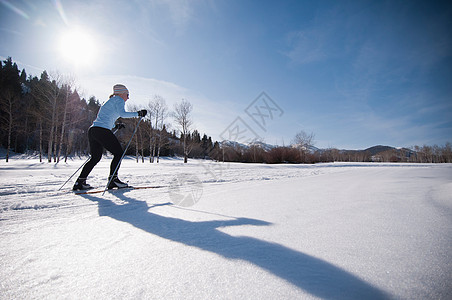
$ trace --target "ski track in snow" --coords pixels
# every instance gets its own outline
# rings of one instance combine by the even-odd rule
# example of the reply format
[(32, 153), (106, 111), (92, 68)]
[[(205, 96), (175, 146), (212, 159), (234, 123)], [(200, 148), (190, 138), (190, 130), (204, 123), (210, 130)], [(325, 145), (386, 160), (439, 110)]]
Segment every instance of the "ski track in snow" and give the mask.
[[(58, 164), (40, 163), (35, 159), (12, 159), (10, 163), (0, 162), (0, 298), (111, 298), (142, 299), (452, 299), (452, 164), (402, 164), (336, 163), (312, 165), (276, 165), (225, 163), (192, 160), (186, 165), (179, 159), (163, 159), (160, 164), (137, 163), (131, 158), (125, 158), (120, 169), (120, 178), (135, 186), (162, 186), (157, 189), (106, 192), (106, 194), (78, 195), (70, 192), (75, 177), (59, 192), (60, 187), (85, 160), (81, 158)], [(171, 203), (175, 180), (190, 179), (177, 188), (179, 194), (193, 193), (194, 182), (201, 198), (193, 207), (180, 207)], [(110, 161), (108, 157), (102, 160), (90, 175), (88, 182), (101, 190), (105, 185)]]

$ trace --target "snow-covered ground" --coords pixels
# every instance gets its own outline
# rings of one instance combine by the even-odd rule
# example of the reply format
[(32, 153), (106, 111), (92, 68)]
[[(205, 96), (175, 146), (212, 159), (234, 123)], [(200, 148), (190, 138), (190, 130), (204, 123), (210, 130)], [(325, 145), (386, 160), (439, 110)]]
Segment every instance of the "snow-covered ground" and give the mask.
[[(138, 163), (129, 157), (122, 164), (119, 178), (137, 186), (160, 186), (154, 189), (115, 191), (104, 194), (76, 195), (70, 192), (73, 180), (59, 192), (58, 187), (85, 161), (80, 159), (58, 164), (39, 163), (36, 159), (13, 159), (8, 163), (0, 161), (0, 299), (64, 298), (89, 299), (372, 299), (452, 299), (452, 164), (355, 164), (339, 163), (308, 165), (227, 164), (192, 160), (186, 166), (178, 159), (165, 159), (160, 164)], [(94, 170), (88, 182), (100, 188), (105, 185), (110, 159), (104, 158)]]

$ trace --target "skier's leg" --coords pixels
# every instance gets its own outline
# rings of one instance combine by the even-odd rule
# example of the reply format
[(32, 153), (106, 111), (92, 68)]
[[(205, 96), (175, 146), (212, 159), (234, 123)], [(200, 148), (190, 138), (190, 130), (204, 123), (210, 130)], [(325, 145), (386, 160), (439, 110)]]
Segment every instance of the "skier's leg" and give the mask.
[(94, 167), (100, 160), (102, 156), (103, 150), (102, 144), (98, 142), (99, 138), (99, 135), (96, 129), (97, 128), (90, 128), (88, 134), (90, 149), (91, 158), (90, 159), (84, 167), (79, 177), (80, 178), (86, 179), (87, 177)]
[(110, 152), (114, 155), (113, 159), (110, 166), (110, 176), (113, 175), (113, 174), (116, 169), (116, 168), (120, 162), (121, 157), (123, 153), (123, 149), (122, 149), (121, 145), (115, 135), (110, 131), (108, 131), (108, 134), (106, 131), (105, 136), (103, 142), (103, 146)]
[(126, 187), (128, 187), (128, 184), (122, 182), (118, 179), (117, 175), (117, 171), (120, 163), (124, 157), (129, 146), (137, 130), (139, 125), (143, 118), (144, 117), (141, 117), (138, 122), (128, 143), (119, 160), (116, 164), (117, 167), (110, 173), (113, 175), (110, 175), (108, 183), (102, 195), (104, 195), (107, 189), (111, 189), (115, 187), (121, 188)]
[(100, 160), (103, 152), (103, 148), (101, 144), (97, 142), (96, 137), (95, 130), (91, 130), (94, 128), (90, 128), (88, 134), (89, 141), (90, 147), (90, 152), (91, 156), (90, 158), (83, 168), (81, 173), (73, 187), (73, 190), (81, 190), (90, 189), (91, 187), (86, 181), (87, 177), (94, 167)]
[[(110, 166), (109, 184), (108, 189), (117, 188), (123, 188), (128, 186), (128, 184), (123, 182), (118, 179), (118, 171), (121, 158), (123, 154), (123, 150), (119, 142), (114, 134), (110, 132), (109, 136), (104, 141), (103, 146), (114, 155), (113, 159)], [(116, 175), (114, 173), (116, 169)]]

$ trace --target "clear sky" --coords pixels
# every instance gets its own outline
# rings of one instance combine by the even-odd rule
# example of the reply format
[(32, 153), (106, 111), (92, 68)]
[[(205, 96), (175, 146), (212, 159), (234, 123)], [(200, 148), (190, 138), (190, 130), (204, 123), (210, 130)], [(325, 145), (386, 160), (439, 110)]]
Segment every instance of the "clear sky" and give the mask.
[(108, 98), (114, 84), (123, 82), (130, 90), (130, 103), (142, 107), (157, 94), (165, 98), (169, 107), (184, 97), (194, 105), (194, 123), (198, 130), (220, 141), (232, 128), (243, 128), (271, 144), (288, 145), (299, 130), (315, 134), (315, 145), (320, 148), (331, 147), (353, 149), (362, 149), (379, 144), (398, 147), (428, 144), (444, 144), (452, 141), (452, 7), (451, 1), (340, 1), (273, 1), (221, 0), (217, 1), (151, 0), (120, 1), (94, 0), (63, 1), (0, 0), (0, 58), (12, 57), (28, 74), (39, 75), (43, 70), (74, 74), (78, 88), (85, 97), (93, 95), (102, 102)]

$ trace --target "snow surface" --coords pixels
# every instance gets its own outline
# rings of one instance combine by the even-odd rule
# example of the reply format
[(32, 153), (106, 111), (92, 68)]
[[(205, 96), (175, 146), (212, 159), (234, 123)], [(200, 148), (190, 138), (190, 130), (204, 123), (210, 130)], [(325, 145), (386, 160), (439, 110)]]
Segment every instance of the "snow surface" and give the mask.
[[(120, 172), (121, 179), (137, 186), (162, 186), (154, 189), (109, 192), (105, 194), (77, 195), (70, 192), (73, 180), (59, 192), (58, 187), (85, 161), (80, 159), (58, 164), (39, 163), (36, 159), (13, 159), (8, 163), (0, 162), (0, 299), (64, 298), (91, 299), (420, 299), (452, 299), (452, 164), (362, 164), (338, 163), (311, 165), (228, 164), (191, 160), (187, 165), (178, 159), (165, 159), (160, 164), (138, 163), (128, 157), (123, 163)], [(110, 159), (104, 158), (93, 171), (88, 182), (101, 188), (105, 185)], [(189, 203), (171, 204), (188, 195), (197, 204)]]

